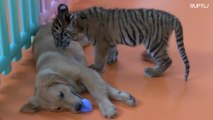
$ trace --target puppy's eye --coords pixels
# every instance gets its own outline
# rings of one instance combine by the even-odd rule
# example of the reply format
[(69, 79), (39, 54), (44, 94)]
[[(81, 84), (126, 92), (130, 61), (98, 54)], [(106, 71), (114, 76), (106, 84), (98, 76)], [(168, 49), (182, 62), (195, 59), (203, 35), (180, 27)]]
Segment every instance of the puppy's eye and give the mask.
[(64, 98), (64, 93), (60, 91), (60, 95), (59, 93), (60, 98)]

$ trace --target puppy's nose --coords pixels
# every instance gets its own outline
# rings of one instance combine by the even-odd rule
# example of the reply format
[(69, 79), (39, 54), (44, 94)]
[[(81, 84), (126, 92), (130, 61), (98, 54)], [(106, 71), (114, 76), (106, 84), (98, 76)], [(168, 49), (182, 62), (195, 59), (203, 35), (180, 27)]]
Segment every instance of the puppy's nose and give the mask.
[(82, 103), (76, 103), (74, 107), (75, 107), (75, 111), (79, 111), (78, 112), (80, 111), (82, 107)]

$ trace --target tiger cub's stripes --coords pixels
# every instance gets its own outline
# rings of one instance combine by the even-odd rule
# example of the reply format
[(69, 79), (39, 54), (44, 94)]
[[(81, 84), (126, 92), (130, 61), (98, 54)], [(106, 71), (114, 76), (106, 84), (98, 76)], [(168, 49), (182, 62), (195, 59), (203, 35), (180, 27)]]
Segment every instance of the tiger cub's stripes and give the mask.
[[(184, 62), (185, 66), (185, 74), (184, 79), (187, 80), (189, 73), (190, 65), (187, 57), (185, 51), (183, 41), (183, 29), (181, 24), (177, 17), (166, 12), (158, 10), (152, 9), (106, 9), (99, 7), (93, 7), (84, 10), (75, 12), (71, 12), (69, 18), (70, 22), (67, 26), (59, 28), (66, 33), (64, 37), (68, 36), (73, 38), (79, 32), (83, 32), (88, 38), (95, 46), (95, 63), (92, 67), (97, 70), (102, 71), (106, 60), (105, 59), (109, 51), (113, 51), (109, 49), (115, 49), (116, 44), (122, 44), (130, 46), (135, 46), (143, 43), (149, 54), (157, 65), (155, 67), (145, 68), (145, 75), (152, 77), (160, 76), (171, 65), (172, 61), (168, 55), (167, 50), (169, 37), (174, 30), (176, 35), (176, 40), (179, 52)], [(68, 39), (57, 39), (57, 34), (55, 34), (58, 28), (53, 27), (54, 31), (53, 31), (53, 36), (56, 40), (57, 47), (67, 47), (67, 44), (62, 43), (67, 43)], [(59, 15), (55, 18), (59, 20)], [(53, 24), (57, 24), (55, 21)], [(109, 48), (113, 45), (114, 47)], [(60, 14), (64, 13), (59, 13)]]

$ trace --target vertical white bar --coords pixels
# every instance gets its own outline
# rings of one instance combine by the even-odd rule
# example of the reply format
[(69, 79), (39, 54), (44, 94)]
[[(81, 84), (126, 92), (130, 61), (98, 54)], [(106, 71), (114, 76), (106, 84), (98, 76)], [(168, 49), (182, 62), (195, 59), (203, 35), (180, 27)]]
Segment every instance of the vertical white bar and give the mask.
[(11, 65), (10, 60), (11, 62), (10, 55), (10, 51), (9, 40), (8, 27), (6, 11), (6, 7), (5, 0), (0, 0), (0, 6), (1, 4), (0, 11), (0, 73), (4, 74), (8, 74), (11, 70)]
[(39, 4), (40, 6), (39, 2), (40, 4), (39, 0), (29, 0), (29, 8), (30, 18), (30, 22), (31, 34), (35, 34), (36, 31), (38, 27), (39, 23), (39, 16), (40, 10), (39, 12), (40, 9)]
[(10, 29), (12, 40), (13, 43), (19, 46), (21, 45), (20, 39), (20, 35), (19, 32), (20, 34), (19, 28), (18, 13), (17, 0), (8, 0), (9, 9), (10, 25)]
[(22, 32), (27, 33), (30, 31), (30, 26), (29, 15), (29, 11), (28, 4), (29, 0), (20, 0), (20, 9), (21, 15), (20, 13), (21, 17), (22, 31)]
[(6, 12), (6, 7), (5, 0), (0, 0), (1, 7), (0, 8), (0, 56), (8, 56), (10, 53), (9, 41), (8, 26)]
[(10, 21), (10, 29), (12, 41), (12, 44), (10, 45), (11, 49), (11, 54), (14, 55), (10, 57), (13, 58), (14, 61), (16, 61), (20, 60), (22, 56), (21, 49), (21, 42), (20, 35), (19, 26), (18, 13), (17, 0), (13, 1), (15, 0), (8, 0), (9, 15)]

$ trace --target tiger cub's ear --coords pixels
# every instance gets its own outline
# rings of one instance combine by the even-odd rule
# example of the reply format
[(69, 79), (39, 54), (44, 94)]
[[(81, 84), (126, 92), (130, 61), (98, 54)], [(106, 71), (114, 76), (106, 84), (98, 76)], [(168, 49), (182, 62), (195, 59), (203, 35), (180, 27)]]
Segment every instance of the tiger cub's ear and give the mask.
[(71, 22), (70, 21), (70, 16), (68, 8), (69, 7), (65, 4), (60, 4), (58, 7), (58, 13), (57, 18), (59, 18), (61, 20), (66, 22), (67, 23)]
[(58, 7), (58, 11), (59, 15), (61, 13), (67, 13), (68, 11), (68, 6), (65, 4), (60, 4)]

